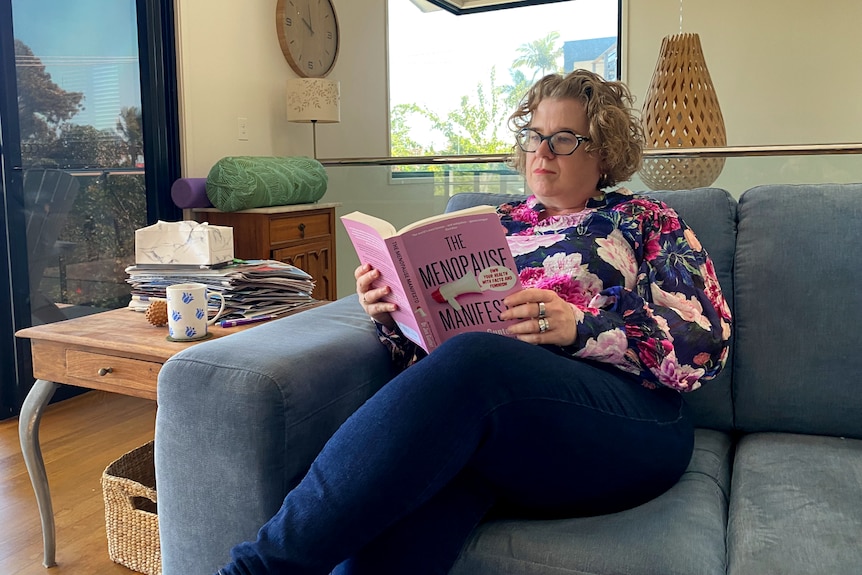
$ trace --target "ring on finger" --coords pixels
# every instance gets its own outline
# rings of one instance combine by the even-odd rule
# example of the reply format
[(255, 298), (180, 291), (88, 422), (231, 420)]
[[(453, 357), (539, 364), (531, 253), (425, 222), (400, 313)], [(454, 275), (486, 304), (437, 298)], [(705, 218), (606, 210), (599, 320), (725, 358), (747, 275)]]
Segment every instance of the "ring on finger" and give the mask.
[(539, 331), (540, 333), (544, 333), (550, 329), (549, 323), (547, 319), (545, 318), (540, 318), (538, 321)]
[(543, 302), (538, 302), (538, 314), (537, 318), (541, 320), (545, 318), (546, 316), (546, 312), (545, 303)]

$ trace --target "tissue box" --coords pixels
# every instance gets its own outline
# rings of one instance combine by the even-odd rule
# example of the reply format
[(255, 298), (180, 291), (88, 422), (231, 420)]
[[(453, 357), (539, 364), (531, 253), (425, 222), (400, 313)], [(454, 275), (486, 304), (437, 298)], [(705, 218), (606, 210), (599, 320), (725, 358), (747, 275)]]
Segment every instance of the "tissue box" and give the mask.
[(224, 226), (217, 226), (192, 221), (170, 222), (159, 221), (155, 224), (135, 231), (135, 260), (137, 264), (208, 265), (218, 264), (232, 260), (234, 255), (233, 228)]

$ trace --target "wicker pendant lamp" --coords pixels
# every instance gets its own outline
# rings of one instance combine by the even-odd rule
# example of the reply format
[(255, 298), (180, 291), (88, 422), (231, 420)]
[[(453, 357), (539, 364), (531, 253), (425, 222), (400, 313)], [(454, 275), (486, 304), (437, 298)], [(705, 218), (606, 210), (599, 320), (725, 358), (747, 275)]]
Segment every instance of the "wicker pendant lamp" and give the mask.
[[(714, 147), (726, 145), (725, 124), (712, 81), (708, 71), (698, 35), (689, 33), (665, 36), (644, 104), (642, 115), (647, 148)], [(712, 185), (723, 169), (725, 158), (645, 158), (639, 175), (650, 189), (689, 189)]]

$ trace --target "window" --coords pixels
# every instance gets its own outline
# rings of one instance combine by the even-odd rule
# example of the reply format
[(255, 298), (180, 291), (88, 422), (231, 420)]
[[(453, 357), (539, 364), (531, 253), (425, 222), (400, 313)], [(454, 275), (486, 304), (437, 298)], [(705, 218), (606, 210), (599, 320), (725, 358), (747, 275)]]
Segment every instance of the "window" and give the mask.
[(492, 154), (509, 153), (514, 143), (507, 124), (508, 117), (530, 85), (544, 74), (586, 68), (613, 80), (618, 78), (617, 44), (620, 0), (575, 0), (456, 16), (420, 0), (388, 0), (390, 120), (390, 155), (396, 157), (417, 156)]
[[(178, 219), (180, 212), (170, 201), (169, 187), (179, 174), (174, 65), (173, 0), (0, 0), (0, 180), (5, 201), (0, 214), (0, 290), (12, 304), (0, 320), (0, 419), (14, 415), (33, 380), (29, 359), (29, 345), (13, 337), (15, 330), (127, 305), (130, 296), (125, 267), (134, 261), (134, 230), (158, 219)], [(54, 399), (69, 395), (73, 387), (62, 387)]]

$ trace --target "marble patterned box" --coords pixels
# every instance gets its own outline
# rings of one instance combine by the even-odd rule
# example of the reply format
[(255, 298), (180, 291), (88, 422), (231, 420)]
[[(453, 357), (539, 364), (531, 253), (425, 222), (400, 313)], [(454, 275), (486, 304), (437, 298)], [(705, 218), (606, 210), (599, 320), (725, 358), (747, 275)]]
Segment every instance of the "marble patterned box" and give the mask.
[(171, 222), (159, 221), (155, 224), (135, 231), (135, 264), (212, 265), (232, 260), (234, 255), (233, 228), (189, 221)]

